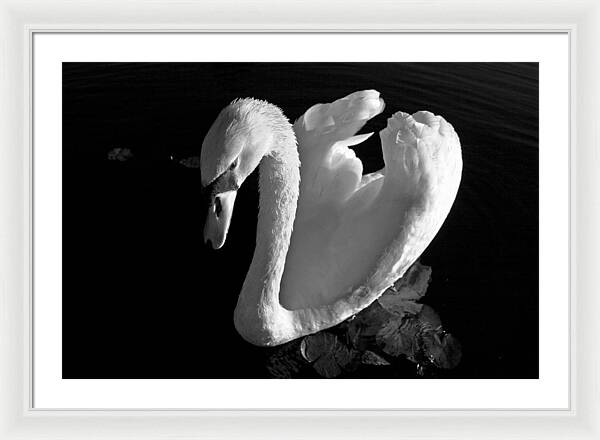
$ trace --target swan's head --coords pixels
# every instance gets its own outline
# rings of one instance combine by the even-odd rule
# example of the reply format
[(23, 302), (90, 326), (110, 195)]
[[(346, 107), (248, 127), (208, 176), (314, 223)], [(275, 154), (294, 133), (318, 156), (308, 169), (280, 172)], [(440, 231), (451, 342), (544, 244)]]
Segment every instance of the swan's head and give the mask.
[(207, 133), (202, 145), (201, 162), (202, 186), (208, 198), (208, 211), (204, 231), (204, 238), (206, 243), (210, 242), (214, 249), (219, 249), (225, 242), (230, 223), (237, 191), (245, 180), (259, 164), (261, 160), (273, 147), (274, 133), (270, 119), (270, 107), (277, 108), (263, 101), (247, 98), (234, 101), (223, 109)]

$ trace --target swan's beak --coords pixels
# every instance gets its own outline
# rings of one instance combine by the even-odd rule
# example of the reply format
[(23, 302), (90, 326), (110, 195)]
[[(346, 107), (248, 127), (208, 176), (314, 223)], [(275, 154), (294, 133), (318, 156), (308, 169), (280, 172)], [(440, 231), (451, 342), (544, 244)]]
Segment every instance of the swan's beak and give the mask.
[(216, 195), (209, 206), (204, 229), (204, 240), (206, 244), (211, 243), (213, 249), (218, 249), (222, 247), (225, 242), (230, 223), (237, 191), (228, 191)]

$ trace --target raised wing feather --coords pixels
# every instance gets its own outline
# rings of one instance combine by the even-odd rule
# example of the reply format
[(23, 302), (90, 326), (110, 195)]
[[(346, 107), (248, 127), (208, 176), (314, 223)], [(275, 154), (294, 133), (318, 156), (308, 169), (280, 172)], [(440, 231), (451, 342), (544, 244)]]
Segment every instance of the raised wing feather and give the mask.
[(367, 121), (382, 112), (385, 106), (378, 92), (374, 90), (366, 90), (353, 93), (332, 103), (315, 105), (294, 123), (301, 164), (301, 183), (299, 204), (303, 213), (312, 206), (327, 203), (334, 206), (345, 202), (357, 189), (361, 182), (363, 167), (361, 162), (350, 147), (366, 140), (372, 133), (355, 135)]

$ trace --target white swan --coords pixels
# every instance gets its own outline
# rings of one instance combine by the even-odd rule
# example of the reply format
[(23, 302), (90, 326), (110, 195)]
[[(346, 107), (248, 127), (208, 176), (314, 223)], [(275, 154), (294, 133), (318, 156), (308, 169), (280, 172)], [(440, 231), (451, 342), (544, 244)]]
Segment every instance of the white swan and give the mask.
[(441, 117), (428, 112), (394, 113), (380, 134), (385, 165), (381, 171), (363, 176), (361, 162), (348, 147), (360, 143), (372, 134), (354, 135), (370, 119), (383, 111), (384, 103), (377, 91), (367, 90), (354, 93), (333, 103), (314, 105), (292, 126), (279, 108), (267, 102), (249, 98), (235, 100), (220, 113), (204, 139), (201, 155), (202, 185), (211, 197), (204, 232), (205, 238), (216, 250), (224, 244), (231, 219), (237, 189), (255, 168), (259, 167), (260, 204), (255, 252), (234, 313), (234, 324), (242, 337), (253, 344), (267, 346), (276, 345), (334, 326), (366, 307), (406, 271), (427, 247), (443, 223), (454, 201), (459, 185), (462, 169), (460, 142), (452, 126)]

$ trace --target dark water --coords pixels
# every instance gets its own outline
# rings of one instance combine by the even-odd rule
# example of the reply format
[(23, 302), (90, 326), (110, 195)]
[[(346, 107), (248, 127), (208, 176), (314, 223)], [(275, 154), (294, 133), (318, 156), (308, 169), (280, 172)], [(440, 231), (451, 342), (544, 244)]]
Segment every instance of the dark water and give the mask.
[[(464, 167), (462, 184), (449, 217), (420, 261), (433, 268), (433, 280), (424, 301), (438, 312), (446, 328), (463, 343), (463, 359), (458, 367), (443, 374), (446, 378), (534, 378), (538, 376), (538, 63), (377, 63), (291, 64), (271, 63), (217, 64), (171, 63), (129, 64), (67, 63), (63, 65), (63, 374), (65, 378), (203, 378), (268, 377), (263, 363), (268, 351), (249, 345), (238, 336), (232, 324), (232, 312), (253, 251), (257, 206), (256, 181), (251, 181), (240, 190), (227, 246), (215, 253), (201, 242), (205, 211), (200, 196), (200, 170), (181, 166), (179, 159), (199, 154), (203, 136), (220, 110), (235, 97), (255, 96), (278, 104), (292, 121), (314, 103), (334, 100), (358, 89), (376, 88), (388, 104), (384, 114), (369, 122), (362, 132), (381, 130), (391, 112), (427, 110), (440, 114), (453, 124), (462, 141)], [(356, 148), (367, 173), (383, 166), (377, 136)], [(115, 147), (130, 148), (134, 157), (124, 162), (107, 160), (107, 153)], [(412, 373), (383, 370), (380, 377), (413, 377)]]

